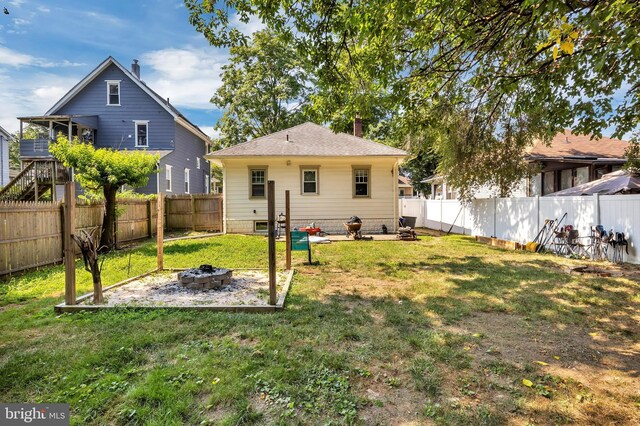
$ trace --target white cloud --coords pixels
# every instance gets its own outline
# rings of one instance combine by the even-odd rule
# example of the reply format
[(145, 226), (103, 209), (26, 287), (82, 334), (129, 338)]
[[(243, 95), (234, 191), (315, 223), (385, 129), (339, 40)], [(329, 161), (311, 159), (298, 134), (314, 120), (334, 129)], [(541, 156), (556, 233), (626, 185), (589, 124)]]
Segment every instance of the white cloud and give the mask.
[(240, 16), (237, 14), (231, 18), (230, 24), (246, 35), (250, 35), (257, 31), (263, 30), (266, 26), (261, 20), (253, 15), (251, 15), (249, 21), (246, 23), (240, 21)]
[(3, 46), (0, 46), (0, 65), (19, 66), (30, 65), (34, 63), (35, 58), (32, 56), (14, 51)]
[(221, 68), (226, 62), (228, 55), (221, 50), (212, 48), (202, 49), (188, 47), (183, 49), (169, 48), (145, 53), (141, 57), (141, 78), (154, 90), (164, 97), (169, 97), (173, 105), (201, 109), (211, 109), (210, 99), (216, 90), (221, 84)]
[(214, 139), (220, 136), (220, 131), (213, 128), (213, 126), (205, 126), (199, 125), (198, 127), (208, 136), (213, 139)]
[(40, 6), (36, 9), (39, 11), (45, 13), (49, 13), (50, 11), (50, 9), (48, 7), (44, 6)]

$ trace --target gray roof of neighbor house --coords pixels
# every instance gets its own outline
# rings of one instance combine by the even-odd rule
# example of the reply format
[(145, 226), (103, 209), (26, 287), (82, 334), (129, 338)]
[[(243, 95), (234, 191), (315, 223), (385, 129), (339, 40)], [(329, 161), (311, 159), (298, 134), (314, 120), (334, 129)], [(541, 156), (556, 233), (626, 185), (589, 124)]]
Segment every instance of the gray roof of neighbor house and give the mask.
[(211, 159), (216, 158), (250, 157), (257, 156), (310, 156), (323, 157), (346, 156), (377, 156), (404, 157), (408, 154), (403, 150), (391, 147), (386, 145), (343, 133), (335, 133), (328, 128), (309, 122), (302, 124), (268, 135), (257, 138), (240, 144), (210, 153), (206, 157)]

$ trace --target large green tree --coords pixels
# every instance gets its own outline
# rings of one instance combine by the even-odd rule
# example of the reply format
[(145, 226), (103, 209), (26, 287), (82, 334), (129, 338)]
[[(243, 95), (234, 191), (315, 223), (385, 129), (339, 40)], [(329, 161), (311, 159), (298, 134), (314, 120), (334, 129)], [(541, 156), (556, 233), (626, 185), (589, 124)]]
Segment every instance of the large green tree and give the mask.
[(100, 236), (100, 247), (107, 250), (112, 249), (114, 245), (114, 228), (116, 217), (116, 193), (124, 184), (133, 187), (141, 187), (147, 184), (150, 174), (157, 172), (159, 157), (142, 151), (119, 151), (103, 148), (96, 148), (90, 144), (81, 142), (76, 138), (72, 141), (60, 135), (55, 143), (50, 146), (50, 152), (67, 167), (73, 168), (75, 178), (83, 188), (93, 191), (102, 191), (105, 201), (105, 213)]
[(384, 99), (404, 140), (420, 140), (423, 133), (438, 133), (436, 149), (442, 160), (439, 167), (468, 195), (480, 184), (498, 183), (507, 193), (511, 183), (524, 173), (522, 153), (536, 138), (547, 140), (562, 127), (572, 127), (575, 131), (600, 135), (605, 128), (613, 127), (618, 138), (636, 127), (640, 117), (640, 42), (637, 31), (640, 24), (640, 8), (634, 0), (373, 0), (365, 2), (346, 0), (312, 0), (305, 2), (254, 0), (229, 0), (218, 2), (186, 0), (192, 24), (216, 46), (232, 46), (245, 44), (245, 36), (229, 24), (229, 13), (236, 13), (243, 22), (257, 16), (271, 29), (295, 45), (299, 55), (316, 65), (316, 97), (322, 100), (315, 109), (330, 121), (344, 108), (364, 110), (372, 99)]
[(282, 36), (267, 30), (254, 32), (252, 39), (245, 44), (234, 45), (230, 49), (230, 62), (222, 68), (222, 85), (211, 99), (212, 103), (224, 110), (223, 115), (216, 124), (215, 128), (220, 131), (221, 135), (217, 142), (222, 147), (226, 147), (293, 126), (304, 121), (303, 109), (308, 101), (310, 83), (309, 74), (305, 70), (305, 64), (299, 58), (294, 48)]

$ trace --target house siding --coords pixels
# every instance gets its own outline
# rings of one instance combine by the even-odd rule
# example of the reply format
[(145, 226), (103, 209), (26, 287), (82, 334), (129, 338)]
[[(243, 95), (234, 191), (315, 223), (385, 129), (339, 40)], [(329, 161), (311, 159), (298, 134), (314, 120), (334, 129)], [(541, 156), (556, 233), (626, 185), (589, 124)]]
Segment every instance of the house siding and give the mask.
[(4, 186), (8, 184), (9, 180), (9, 141), (2, 132), (0, 135), (0, 186)]
[[(266, 199), (249, 198), (249, 166), (268, 166), (267, 179), (275, 181), (276, 191), (276, 213), (285, 212), (284, 197), (285, 190), (289, 190), (291, 195), (291, 219), (293, 227), (301, 227), (314, 222), (328, 233), (344, 233), (342, 224), (355, 214), (363, 220), (363, 231), (368, 232), (380, 232), (383, 224), (391, 231), (395, 231), (397, 227), (397, 159), (388, 157), (307, 157), (273, 158), (257, 158), (224, 159), (225, 224), (227, 233), (254, 233), (253, 221), (267, 221), (267, 204)], [(353, 198), (353, 171), (352, 166), (370, 166), (370, 198)], [(303, 195), (301, 191), (301, 166), (318, 166), (318, 172), (319, 195)]]
[[(169, 194), (185, 194), (184, 169), (187, 168), (190, 170), (190, 184), (189, 193), (194, 194), (205, 193), (204, 175), (210, 176), (210, 169), (209, 162), (203, 157), (206, 153), (207, 149), (204, 141), (180, 125), (176, 125), (176, 146), (175, 150), (162, 159), (160, 173), (160, 186), (161, 190), (166, 192), (166, 164), (172, 165), (172, 190)], [(200, 169), (197, 168), (197, 162), (196, 158), (200, 158)]]
[[(171, 150), (175, 148), (176, 126), (173, 116), (168, 112), (116, 66), (112, 64), (108, 67), (67, 103), (57, 110), (51, 113), (55, 115), (98, 115), (98, 127), (94, 142), (96, 147), (109, 147), (122, 150), (144, 149), (135, 146), (135, 125), (134, 120), (148, 120), (148, 150)], [(104, 80), (120, 80), (120, 106), (107, 106), (107, 84)]]

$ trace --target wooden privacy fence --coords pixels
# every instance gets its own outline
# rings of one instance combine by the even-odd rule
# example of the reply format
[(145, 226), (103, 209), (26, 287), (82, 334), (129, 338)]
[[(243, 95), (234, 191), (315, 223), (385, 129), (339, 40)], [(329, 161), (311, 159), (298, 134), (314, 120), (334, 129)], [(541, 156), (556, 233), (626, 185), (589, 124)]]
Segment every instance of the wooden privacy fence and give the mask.
[[(62, 202), (0, 202), (0, 276), (62, 261), (63, 255), (62, 235), (64, 227), (63, 206)], [(222, 198), (216, 194), (215, 195), (174, 196), (165, 198), (165, 230), (181, 229), (204, 230), (218, 232), (222, 231)], [(118, 244), (150, 237), (157, 232), (157, 200), (131, 199), (118, 200), (118, 219), (116, 223), (116, 240)], [(78, 201), (76, 205), (76, 215), (75, 220), (76, 232), (102, 226), (104, 211), (104, 203), (90, 203)]]
[(211, 231), (218, 232), (222, 231), (222, 197), (215, 195), (204, 194), (200, 195), (175, 195), (165, 197), (165, 203), (166, 229), (189, 229), (195, 231)]

